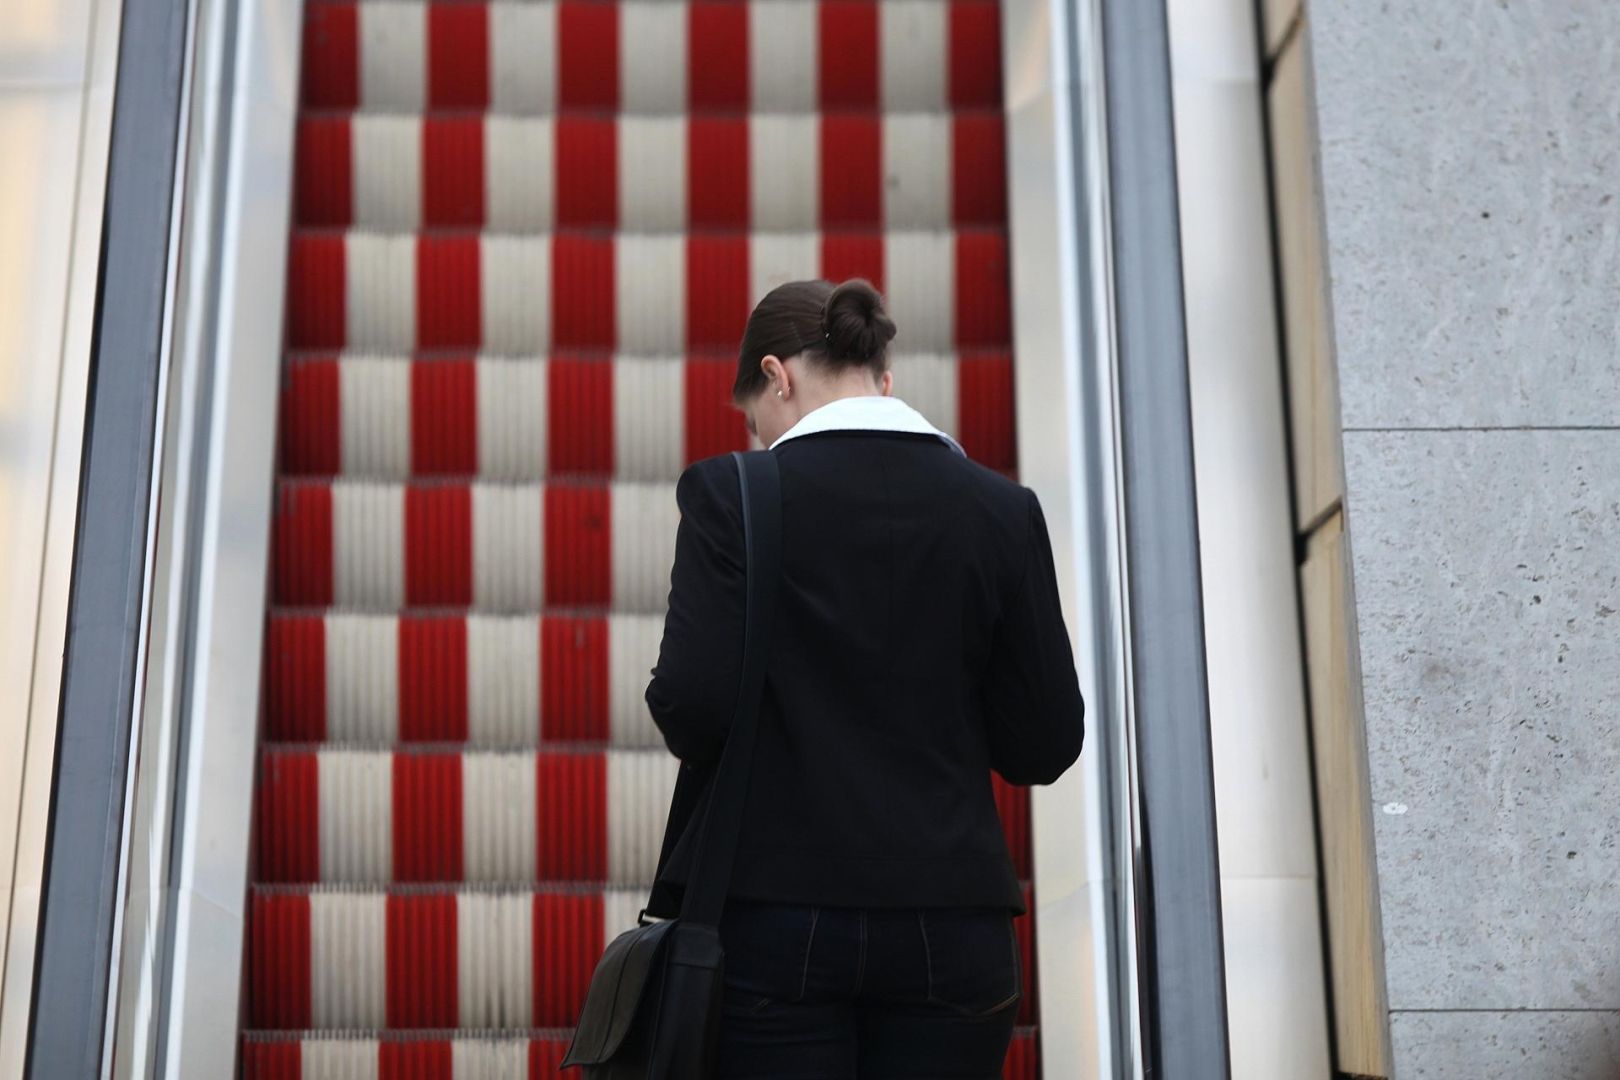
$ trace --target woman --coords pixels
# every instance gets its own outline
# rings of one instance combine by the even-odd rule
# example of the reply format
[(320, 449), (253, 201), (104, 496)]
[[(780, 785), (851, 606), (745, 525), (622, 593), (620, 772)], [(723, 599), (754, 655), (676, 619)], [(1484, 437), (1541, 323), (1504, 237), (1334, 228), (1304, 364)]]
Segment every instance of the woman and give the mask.
[[(886, 347), (897, 331), (869, 282), (798, 281), (775, 288), (754, 308), (743, 338), (733, 396), (751, 431), (777, 456), (782, 489), (782, 574), (747, 808), (720, 937), (727, 959), (721, 1078), (999, 1078), (1022, 993), (1013, 917), (1025, 909), (993, 801), (991, 768), (1015, 784), (1051, 784), (1079, 757), (1083, 736), (1083, 705), (1060, 604), (1046, 524), (1035, 493), (967, 459), (959, 445), (892, 394)], [(694, 767), (712, 765), (720, 755), (739, 684), (746, 593), (739, 483), (728, 454), (696, 462), (681, 475), (675, 494), (681, 513), (664, 636), (645, 699), (671, 751)], [(650, 911), (675, 915), (691, 847), (685, 834), (662, 871)]]

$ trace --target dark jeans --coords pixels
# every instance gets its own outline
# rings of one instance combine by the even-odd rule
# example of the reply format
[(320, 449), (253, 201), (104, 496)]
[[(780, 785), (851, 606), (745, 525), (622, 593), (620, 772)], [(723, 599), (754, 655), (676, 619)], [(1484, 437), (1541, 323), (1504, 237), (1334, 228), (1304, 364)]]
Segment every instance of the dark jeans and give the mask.
[(948, 1080), (992, 1080), (1001, 1076), (1022, 995), (1018, 949), (1009, 908), (863, 909), (770, 904), (733, 899), (728, 903), (719, 928), (725, 955), (725, 1005), (719, 1057), (719, 1080)]

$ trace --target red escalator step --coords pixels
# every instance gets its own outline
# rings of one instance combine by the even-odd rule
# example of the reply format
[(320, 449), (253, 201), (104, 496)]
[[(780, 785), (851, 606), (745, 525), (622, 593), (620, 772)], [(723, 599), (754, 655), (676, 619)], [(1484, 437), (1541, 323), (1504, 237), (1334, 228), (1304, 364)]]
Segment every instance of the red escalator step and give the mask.
[(871, 108), (879, 104), (878, 69), (878, 6), (865, 0), (822, 0), (818, 8), (819, 105), (824, 110)]
[(851, 278), (866, 278), (881, 292), (885, 291), (885, 262), (884, 239), (882, 233), (860, 232), (833, 232), (821, 234), (821, 276), (835, 282)]
[(748, 239), (744, 232), (728, 235), (691, 234), (686, 243), (686, 301), (687, 345), (689, 349), (714, 348), (734, 348), (741, 337), (750, 311)]
[(477, 366), (471, 358), (410, 364), (411, 400), (410, 424), (411, 470), (413, 475), (470, 475), (478, 473)]
[(355, 4), (312, 3), (307, 6), (303, 27), (302, 100), (306, 107), (342, 109), (353, 109), (359, 104), (359, 13)]
[(457, 904), (454, 895), (391, 895), (387, 897), (386, 946), (387, 950), (386, 1013), (389, 1028), (454, 1028), (458, 1026)]
[(706, 110), (746, 112), (750, 106), (749, 67), (749, 6), (729, 0), (692, 0), (688, 10), (688, 108), (694, 113)]
[(333, 603), (333, 569), (332, 562), (333, 506), (331, 489), (324, 485), (301, 484), (282, 487), (279, 492), (277, 510), (273, 521), (275, 595), (279, 603), (324, 607)]
[(290, 347), (302, 349), (342, 349), (346, 343), (346, 254), (344, 234), (300, 231), (293, 236), (289, 250), (287, 306), (287, 333)]
[(467, 627), (464, 619), (400, 619), (398, 625), (398, 737), (405, 742), (464, 742), (467, 734)]
[(827, 229), (880, 226), (883, 220), (883, 150), (881, 121), (877, 113), (825, 114), (820, 121), (819, 225)]
[(558, 91), (561, 107), (611, 109), (619, 104), (619, 4), (587, 0), (560, 0), (557, 11), (557, 32)]
[(309, 900), (305, 895), (255, 894), (251, 901), (249, 924), (249, 1018), (253, 1027), (269, 1029), (303, 1029), (311, 1026), (311, 932)]
[(454, 3), (436, 2), (428, 5), (427, 52), (428, 105), (435, 108), (484, 109), (490, 104), (489, 39), (489, 5), (485, 3)]
[(255, 873), (257, 880), (275, 883), (300, 883), (317, 881), (321, 878), (319, 833), (320, 827), (319, 770), (316, 755), (310, 752), (268, 754), (262, 759), (258, 782)]
[(951, 0), (949, 24), (948, 100), (952, 108), (999, 107), (1001, 98), (1000, 6), (992, 0)]
[(536, 756), (536, 785), (538, 805), (536, 815), (536, 871), (541, 880), (584, 881), (607, 881), (608, 830), (607, 825), (606, 759), (604, 755), (543, 752)]
[(1004, 122), (1001, 113), (986, 111), (956, 115), (952, 120), (952, 196), (951, 219), (957, 226), (1000, 225), (1006, 221), (1006, 184), (1004, 150)]
[(280, 417), (281, 468), (283, 472), (298, 475), (334, 475), (342, 470), (341, 444), (342, 408), (339, 367), (336, 359), (328, 357), (294, 364), (289, 367), (281, 396)]
[(592, 973), (604, 947), (602, 903), (599, 895), (547, 894), (535, 894), (533, 902), (533, 1024), (541, 1028), (572, 1027), (582, 1004)]
[[(693, 115), (688, 122), (687, 172), (688, 222), (692, 228), (747, 228), (750, 220), (750, 130), (748, 117), (742, 116), (709, 117)], [(733, 3), (709, 3), (708, 7), (739, 8)]]
[(266, 728), (268, 738), (291, 742), (317, 742), (325, 739), (327, 706), (326, 697), (326, 648), (324, 620), (318, 616), (289, 616), (271, 618), (267, 627), (266, 660)]
[(961, 358), (958, 367), (958, 438), (968, 455), (988, 467), (1009, 472), (1017, 467), (1016, 436), (1013, 395), (1014, 390), (1010, 357), (993, 353)]
[(242, 1080), (302, 1080), (302, 1047), (297, 1041), (277, 1042), (265, 1042), (250, 1040), (244, 1043), (242, 1050)]
[(615, 303), (615, 245), (612, 237), (561, 233), (552, 239), (551, 292), (552, 341), (556, 348), (591, 348), (612, 349), (616, 340)]
[(555, 129), (555, 211), (558, 228), (595, 228), (610, 229), (616, 227), (619, 215), (618, 128), (614, 118), (563, 115), (557, 118)]
[(455, 348), (478, 344), (482, 339), (482, 308), (480, 270), (481, 243), (478, 235), (421, 235), (416, 242), (415, 306), (416, 310), (415, 340), (420, 348)]
[(297, 131), (296, 166), (296, 220), (299, 224), (332, 227), (345, 227), (353, 223), (353, 162), (350, 118), (346, 116), (321, 116), (300, 118)]
[(408, 754), (393, 754), (392, 773), (393, 876), (395, 881), (456, 883), (464, 879), (463, 775), (461, 754)]
[[(485, 139), (485, 120), (483, 116), (440, 116), (423, 118), (421, 134), (421, 215), (424, 225), (443, 227), (480, 227), (486, 222)], [(475, 5), (455, 5), (471, 8)]]
[(545, 593), (547, 604), (557, 606), (609, 606), (612, 596), (611, 499), (607, 487), (552, 484), (545, 488), (544, 534), (545, 554)]
[(405, 1041), (399, 1040), (386, 1040), (378, 1044), (378, 1080), (455, 1080), (452, 1045), (448, 1040)]
[(551, 474), (612, 475), (614, 468), (614, 365), (606, 360), (556, 357), (548, 365), (548, 461)]
[(464, 607), (472, 603), (472, 489), (465, 485), (430, 486), (412, 485), (405, 489), (405, 597), (407, 605)]
[(999, 232), (976, 230), (957, 233), (955, 239), (956, 344), (961, 348), (1004, 346), (1010, 339), (1010, 297), (1005, 235)]
[(605, 741), (609, 735), (608, 696), (608, 640), (606, 619), (587, 617), (547, 616), (540, 622), (541, 681), (541, 733), (546, 742), (574, 741), (589, 742)]

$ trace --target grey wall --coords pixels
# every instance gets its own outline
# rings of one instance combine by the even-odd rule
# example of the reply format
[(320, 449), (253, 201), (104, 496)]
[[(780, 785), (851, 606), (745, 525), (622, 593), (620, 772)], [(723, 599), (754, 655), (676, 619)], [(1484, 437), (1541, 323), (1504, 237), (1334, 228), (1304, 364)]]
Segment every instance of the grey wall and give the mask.
[(1308, 0), (1327, 272), (1343, 434), (1346, 526), (1351, 550), (1395, 1074), (1403, 1080), (1496, 1077), (1596, 1080), (1620, 1078), (1620, 5), (1610, 0), (1430, 0), (1426, 3)]

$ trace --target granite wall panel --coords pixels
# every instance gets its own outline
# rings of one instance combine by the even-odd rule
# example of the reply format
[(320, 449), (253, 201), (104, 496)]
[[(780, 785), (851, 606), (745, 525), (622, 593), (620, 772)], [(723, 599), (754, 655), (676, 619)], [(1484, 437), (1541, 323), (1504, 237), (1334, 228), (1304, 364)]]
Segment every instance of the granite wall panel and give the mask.
[(1345, 428), (1620, 425), (1620, 179), (1620, 6), (1609, 0), (1561, 0), (1555, 3), (1461, 0), (1408, 3), (1311, 0), (1308, 28), (1314, 59), (1332, 299)]
[(1402, 1064), (1400, 1080), (1612, 1080), (1620, 1075), (1620, 1014), (1609, 1012), (1446, 1012), (1396, 1014), (1392, 1033)]

